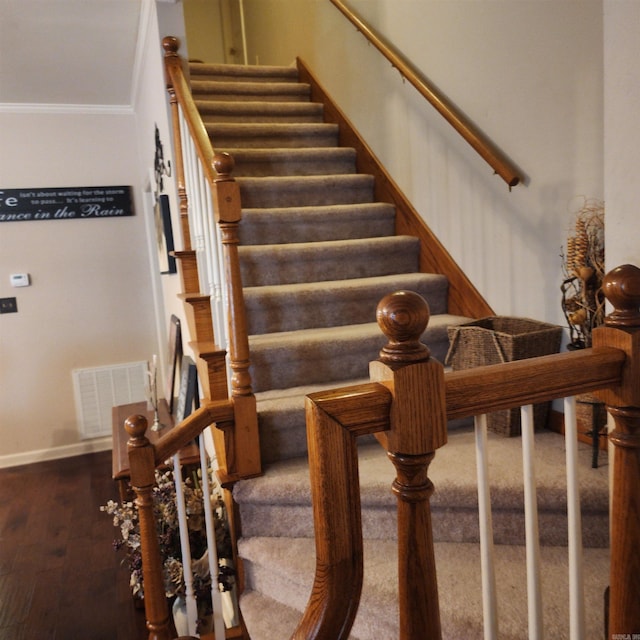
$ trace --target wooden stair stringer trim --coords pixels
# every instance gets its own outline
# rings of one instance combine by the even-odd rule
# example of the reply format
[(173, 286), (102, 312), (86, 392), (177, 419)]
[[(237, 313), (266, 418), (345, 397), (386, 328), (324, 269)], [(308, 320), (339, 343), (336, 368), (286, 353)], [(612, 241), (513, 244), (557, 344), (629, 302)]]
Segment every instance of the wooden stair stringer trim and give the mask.
[(183, 301), (189, 332), (194, 342), (214, 342), (215, 338), (213, 330), (213, 323), (210, 299), (209, 295), (197, 293), (182, 293), (177, 296)]
[(199, 292), (199, 277), (196, 254), (195, 250), (183, 250), (171, 252), (177, 262), (181, 280), (182, 292), (188, 294), (194, 294)]
[(189, 345), (193, 352), (196, 358), (196, 363), (204, 397), (212, 401), (223, 401), (229, 398), (229, 394), (227, 382), (226, 361), (226, 350), (213, 342), (209, 341), (190, 341)]
[(296, 58), (300, 81), (309, 84), (311, 88), (311, 101), (323, 103), (325, 121), (339, 125), (339, 145), (356, 148), (356, 168), (358, 172), (373, 175), (375, 179), (375, 200), (393, 204), (396, 208), (396, 234), (401, 235), (411, 235), (420, 239), (420, 251), (419, 266), (422, 273), (437, 273), (446, 275), (449, 280), (448, 305), (450, 313), (474, 318), (495, 315), (491, 307), (437, 238), (405, 196), (350, 121), (313, 74), (302, 59)]

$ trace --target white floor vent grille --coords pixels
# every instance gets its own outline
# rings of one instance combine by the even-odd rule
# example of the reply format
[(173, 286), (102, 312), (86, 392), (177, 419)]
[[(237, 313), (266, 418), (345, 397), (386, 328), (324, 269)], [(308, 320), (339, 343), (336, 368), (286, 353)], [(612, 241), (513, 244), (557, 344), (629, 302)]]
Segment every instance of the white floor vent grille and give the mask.
[(77, 369), (72, 371), (77, 417), (81, 437), (85, 439), (111, 435), (112, 431), (112, 406), (142, 401), (146, 399), (147, 362), (142, 361), (95, 368)]

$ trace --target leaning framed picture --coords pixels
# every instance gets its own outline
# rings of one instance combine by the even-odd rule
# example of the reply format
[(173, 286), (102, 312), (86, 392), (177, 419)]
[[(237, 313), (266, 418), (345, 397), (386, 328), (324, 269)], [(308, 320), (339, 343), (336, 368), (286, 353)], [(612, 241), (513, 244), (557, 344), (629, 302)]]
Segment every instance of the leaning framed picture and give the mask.
[(196, 365), (190, 356), (183, 356), (181, 366), (181, 376), (180, 387), (175, 414), (175, 419), (177, 423), (181, 422), (191, 414), (193, 410), (199, 408), (199, 399), (197, 373)]
[(177, 273), (176, 261), (172, 253), (174, 250), (174, 244), (171, 220), (171, 215), (169, 199), (166, 194), (162, 194), (157, 197), (154, 211), (155, 215), (156, 237), (160, 273), (165, 274)]
[(173, 410), (175, 402), (175, 392), (176, 382), (180, 377), (180, 365), (183, 354), (180, 319), (176, 315), (171, 315), (169, 333), (168, 356), (167, 360), (168, 370), (165, 377), (166, 383), (165, 394), (170, 414), (173, 414)]

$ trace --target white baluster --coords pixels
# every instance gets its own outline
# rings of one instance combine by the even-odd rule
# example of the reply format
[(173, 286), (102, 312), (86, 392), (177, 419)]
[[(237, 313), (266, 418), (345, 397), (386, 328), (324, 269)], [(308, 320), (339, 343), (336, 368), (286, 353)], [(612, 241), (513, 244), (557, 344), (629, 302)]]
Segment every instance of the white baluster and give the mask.
[(487, 419), (486, 415), (475, 416), (475, 438), (478, 493), (480, 545), (482, 584), (484, 631), (484, 640), (495, 640), (498, 636), (498, 619), (494, 553), (493, 530), (488, 468), (487, 427)]
[(212, 516), (211, 494), (211, 490), (209, 482), (209, 472), (204, 433), (201, 433), (199, 437), (203, 497), (204, 501), (205, 518), (207, 541), (209, 568), (211, 579), (211, 597), (214, 625), (214, 633), (216, 638), (225, 638), (225, 629), (224, 620), (222, 612), (222, 601), (220, 591), (218, 587), (218, 571), (219, 573), (214, 520)]
[(570, 640), (580, 640), (585, 638), (585, 620), (584, 587), (582, 567), (582, 533), (578, 471), (577, 426), (575, 396), (564, 399), (564, 409), (567, 483), (568, 546), (569, 574)]
[(543, 640), (543, 622), (540, 571), (540, 553), (534, 453), (534, 430), (533, 405), (521, 406), (521, 418), (525, 511), (527, 578), (529, 640)]
[(195, 636), (196, 634), (198, 616), (197, 605), (194, 592), (191, 551), (189, 543), (188, 527), (184, 494), (182, 483), (182, 475), (179, 454), (174, 454), (173, 459), (174, 479), (176, 491), (179, 531), (180, 535), (183, 572), (185, 587), (185, 595), (188, 623), (189, 635)]

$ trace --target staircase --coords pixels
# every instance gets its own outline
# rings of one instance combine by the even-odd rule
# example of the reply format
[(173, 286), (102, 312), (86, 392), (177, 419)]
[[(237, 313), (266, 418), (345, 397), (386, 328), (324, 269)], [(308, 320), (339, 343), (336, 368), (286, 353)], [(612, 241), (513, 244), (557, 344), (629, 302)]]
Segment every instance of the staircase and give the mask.
[[(375, 321), (376, 304), (386, 294), (403, 288), (418, 292), (428, 301), (432, 316), (423, 338), (433, 356), (443, 361), (448, 347), (447, 328), (469, 318), (448, 312), (449, 282), (444, 275), (423, 272), (419, 237), (399, 234), (394, 205), (376, 199), (375, 177), (358, 172), (356, 149), (340, 146), (339, 125), (324, 121), (323, 105), (310, 100), (310, 85), (299, 81), (297, 68), (197, 64), (190, 64), (192, 93), (215, 149), (232, 154), (243, 206), (239, 248), (251, 355), (251, 376), (258, 407), (263, 477), (240, 481), (234, 488), (242, 529), (239, 552), (244, 561), (246, 588), (240, 604), (252, 640), (277, 640), (290, 636), (306, 604), (314, 574), (313, 520), (307, 470), (304, 396), (314, 391), (368, 380), (368, 363), (376, 358), (385, 341)], [(468, 423), (450, 424), (450, 443), (437, 454), (430, 473), (436, 487), (433, 506), (444, 638), (481, 638), (477, 507), (473, 436)], [(367, 557), (364, 594), (351, 637), (363, 639), (395, 638), (395, 499), (389, 489), (393, 479), (392, 467), (376, 443), (364, 440), (361, 450), (361, 484)], [(518, 475), (519, 439), (492, 438), (496, 483), (493, 494), (501, 594), (505, 607), (501, 638), (522, 638), (526, 618), (525, 581), (519, 560), (523, 555), (522, 479)], [(566, 590), (559, 567), (566, 563), (566, 505), (562, 501), (562, 437), (544, 432), (539, 439), (539, 463), (544, 470), (538, 495), (548, 593)], [(602, 592), (607, 583), (607, 470), (590, 470), (590, 451), (585, 447), (583, 478), (590, 633), (602, 633)], [(547, 613), (551, 639), (565, 637), (564, 604), (559, 609), (551, 599)]]

